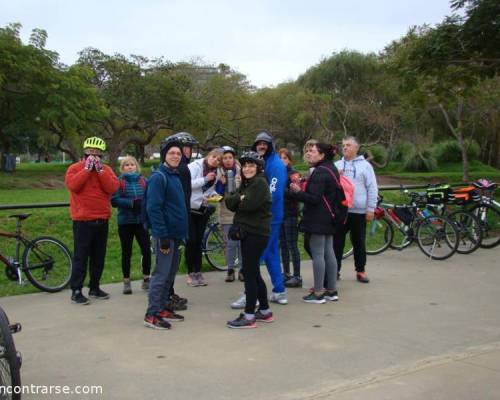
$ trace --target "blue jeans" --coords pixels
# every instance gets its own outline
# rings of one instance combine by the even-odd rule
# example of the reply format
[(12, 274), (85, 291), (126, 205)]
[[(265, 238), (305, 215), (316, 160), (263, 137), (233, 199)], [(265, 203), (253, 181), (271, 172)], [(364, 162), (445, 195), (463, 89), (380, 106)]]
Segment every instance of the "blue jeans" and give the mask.
[(169, 291), (179, 267), (181, 254), (179, 250), (180, 240), (170, 240), (170, 250), (168, 254), (164, 254), (160, 251), (158, 238), (154, 238), (154, 242), (156, 251), (156, 263), (155, 268), (151, 277), (149, 292), (149, 303), (146, 315), (154, 315), (163, 310), (169, 299)]
[(273, 293), (281, 293), (285, 291), (283, 275), (281, 269), (279, 242), (281, 226), (281, 222), (276, 224), (271, 224), (271, 234), (268, 241), (267, 246), (261, 258), (261, 260), (265, 262), (270, 276), (273, 287)]

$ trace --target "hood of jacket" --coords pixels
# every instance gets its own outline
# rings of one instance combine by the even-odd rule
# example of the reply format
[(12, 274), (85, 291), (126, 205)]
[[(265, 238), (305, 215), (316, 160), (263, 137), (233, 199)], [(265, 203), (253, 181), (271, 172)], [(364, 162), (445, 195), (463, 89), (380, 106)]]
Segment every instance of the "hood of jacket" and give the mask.
[(264, 156), (264, 159), (267, 159), (271, 154), (275, 153), (275, 145), (273, 136), (269, 133), (265, 131), (263, 131), (257, 135), (252, 146), (252, 151), (257, 151), (256, 148), (257, 143), (261, 141), (264, 141), (268, 143), (268, 148)]

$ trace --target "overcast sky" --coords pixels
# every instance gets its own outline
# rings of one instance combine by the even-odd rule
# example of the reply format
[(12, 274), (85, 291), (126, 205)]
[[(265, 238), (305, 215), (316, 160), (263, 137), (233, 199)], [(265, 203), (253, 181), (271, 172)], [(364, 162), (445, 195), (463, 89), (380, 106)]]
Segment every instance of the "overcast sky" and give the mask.
[(199, 56), (208, 63), (225, 63), (242, 73), (256, 86), (275, 85), (298, 76), (323, 58), (343, 49), (352, 49), (364, 52), (378, 52), (393, 40), (403, 36), (411, 25), (435, 24), (451, 13), (448, 0), (252, 0), (248, 1), (228, 0), (135, 0), (0, 0), (0, 27), (10, 22), (19, 22), (23, 25), (22, 36), (25, 42), (33, 28), (44, 28), (48, 33), (47, 48), (58, 52), (64, 64), (72, 64), (77, 58), (77, 53), (85, 47), (95, 47), (106, 53), (136, 54), (151, 57), (163, 56), (170, 61), (188, 61)]

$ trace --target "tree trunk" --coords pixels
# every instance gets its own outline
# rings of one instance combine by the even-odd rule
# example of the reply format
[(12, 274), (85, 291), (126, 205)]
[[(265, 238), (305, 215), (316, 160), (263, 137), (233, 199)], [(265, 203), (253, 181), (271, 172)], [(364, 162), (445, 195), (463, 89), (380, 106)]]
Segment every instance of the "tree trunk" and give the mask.
[(442, 104), (443, 103), (439, 103), (439, 107), (453, 136), (457, 139), (461, 150), (462, 155), (463, 173), (463, 181), (468, 183), (469, 179), (469, 162), (467, 153), (467, 149), (464, 137), (463, 130), (463, 125), (462, 118), (464, 102), (462, 97), (458, 101), (456, 115), (457, 125), (458, 126), (454, 127), (449, 117), (448, 113)]

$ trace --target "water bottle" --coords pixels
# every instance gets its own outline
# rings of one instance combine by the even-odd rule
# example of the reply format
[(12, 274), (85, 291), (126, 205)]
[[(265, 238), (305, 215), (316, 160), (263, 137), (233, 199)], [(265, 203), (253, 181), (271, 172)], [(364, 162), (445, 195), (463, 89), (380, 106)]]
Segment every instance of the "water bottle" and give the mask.
[(235, 178), (233, 170), (229, 170), (226, 172), (227, 186), (227, 192), (230, 193), (234, 193), (236, 190)]
[(432, 215), (430, 211), (424, 208), (424, 209), (421, 210), (422, 215), (426, 218)]

